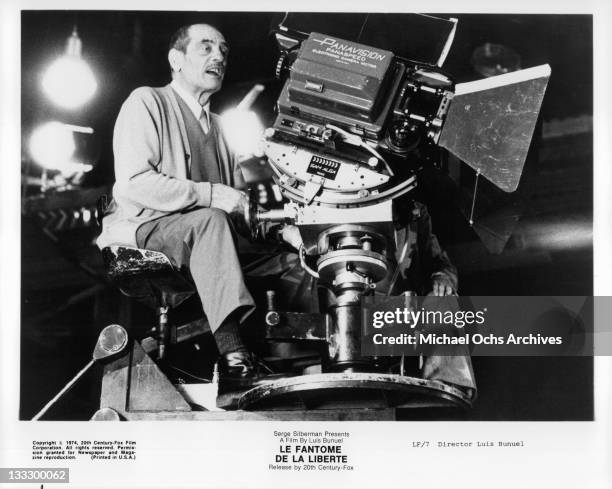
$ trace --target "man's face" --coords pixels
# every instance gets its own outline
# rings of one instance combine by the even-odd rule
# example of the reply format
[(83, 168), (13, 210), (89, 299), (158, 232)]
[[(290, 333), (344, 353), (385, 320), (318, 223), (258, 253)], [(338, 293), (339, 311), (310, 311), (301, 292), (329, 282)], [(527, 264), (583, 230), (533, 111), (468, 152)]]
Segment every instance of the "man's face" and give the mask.
[(195, 93), (204, 93), (211, 94), (216, 92), (221, 88), (227, 64), (227, 57), (229, 49), (222, 34), (211, 26), (203, 24), (192, 25), (189, 30), (190, 38), (185, 53), (177, 53), (173, 67), (176, 72), (175, 76)]

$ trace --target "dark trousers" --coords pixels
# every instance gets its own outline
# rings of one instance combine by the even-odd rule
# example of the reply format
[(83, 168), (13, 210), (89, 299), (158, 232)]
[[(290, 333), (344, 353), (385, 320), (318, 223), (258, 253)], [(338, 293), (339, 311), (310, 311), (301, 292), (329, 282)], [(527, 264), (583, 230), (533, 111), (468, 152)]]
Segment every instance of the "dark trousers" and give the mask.
[(201, 208), (195, 210), (172, 214), (144, 224), (139, 227), (136, 237), (138, 247), (162, 252), (179, 268), (188, 270), (192, 277), (213, 333), (227, 319), (231, 316), (241, 320), (254, 310), (255, 303), (245, 285), (237, 250), (237, 238), (228, 216), (224, 211), (212, 208)]

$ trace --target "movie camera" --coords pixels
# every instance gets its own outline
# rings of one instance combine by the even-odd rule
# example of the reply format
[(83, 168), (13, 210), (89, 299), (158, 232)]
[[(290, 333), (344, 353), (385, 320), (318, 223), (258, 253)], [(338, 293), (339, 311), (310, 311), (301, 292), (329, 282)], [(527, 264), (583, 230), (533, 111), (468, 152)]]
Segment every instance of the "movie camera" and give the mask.
[[(265, 134), (265, 153), (285, 201), (284, 208), (265, 211), (251, 205), (246, 217), (254, 232), (265, 222), (296, 224), (303, 240), (300, 257), (303, 268), (332, 291), (335, 298), (326, 314), (324, 324), (313, 333), (312, 323), (285, 316), (285, 325), (276, 311), (269, 312), (267, 338), (276, 340), (321, 339), (329, 344), (329, 358), (321, 378), (291, 379), (251, 390), (241, 402), (243, 407), (261, 404), (263, 392), (269, 401), (275, 391), (282, 397), (292, 390), (305, 391), (304, 382), (314, 390), (380, 383), (380, 379), (361, 378), (377, 371), (372, 358), (362, 356), (360, 348), (363, 296), (371, 296), (378, 283), (398, 275), (391, 257), (395, 254), (393, 200), (416, 188), (419, 171), (428, 155), (444, 147), (507, 193), (517, 188), (550, 72), (547, 65), (458, 85), (440, 68), (451, 46), (457, 21), (453, 21), (436, 63), (417, 62), (395, 55), (392, 51), (330, 34), (294, 30), (287, 16), (275, 33), (280, 52), (275, 75), (286, 80), (277, 101), (277, 118)], [(391, 375), (382, 390), (397, 392), (405, 388), (403, 376)], [(470, 402), (459, 392), (441, 394), (460, 404)], [(336, 372), (351, 376), (339, 381)]]

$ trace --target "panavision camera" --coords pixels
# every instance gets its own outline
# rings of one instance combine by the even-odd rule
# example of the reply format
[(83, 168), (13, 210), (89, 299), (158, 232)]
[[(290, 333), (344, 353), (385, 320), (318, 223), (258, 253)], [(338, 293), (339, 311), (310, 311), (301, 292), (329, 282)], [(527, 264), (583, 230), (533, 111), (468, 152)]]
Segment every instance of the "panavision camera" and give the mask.
[[(288, 50), (281, 55), (277, 69), (279, 76), (289, 70), (289, 77), (278, 100), (278, 118), (273, 126), (289, 138), (313, 141), (334, 151), (336, 144), (347, 139), (343, 131), (359, 137), (367, 147), (397, 155), (404, 155), (413, 149), (425, 138), (433, 142), (437, 140), (455, 86), (448, 76), (434, 67), (415, 64), (394, 56), (392, 52), (318, 33), (311, 33), (298, 49)], [(280, 35), (279, 40), (286, 43), (286, 36)], [(371, 166), (376, 168), (371, 159), (367, 159)]]
[[(369, 204), (406, 193), (417, 185), (410, 169), (419, 167), (428, 148), (445, 148), (504, 191), (515, 191), (520, 178), (551, 68), (545, 65), (458, 85), (440, 68), (452, 44), (456, 20), (447, 36), (436, 63), (414, 61), (395, 55), (392, 51), (323, 33), (298, 31), (288, 15), (275, 34), (281, 52), (276, 69), (276, 75), (286, 80), (277, 102), (277, 116), (272, 127), (266, 133), (266, 152), (282, 191), (289, 200), (306, 204), (354, 206)], [(397, 33), (389, 32), (387, 37), (393, 38)]]

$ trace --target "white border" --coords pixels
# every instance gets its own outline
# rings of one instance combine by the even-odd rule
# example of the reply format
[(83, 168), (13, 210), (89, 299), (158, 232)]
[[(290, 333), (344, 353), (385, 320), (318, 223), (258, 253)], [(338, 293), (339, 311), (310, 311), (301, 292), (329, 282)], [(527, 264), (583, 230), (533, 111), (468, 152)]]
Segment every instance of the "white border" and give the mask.
[(474, 81), (457, 84), (455, 88), (455, 95), (461, 95), (474, 92), (491, 89), (535, 79), (550, 76), (551, 69), (548, 64), (533, 67), (495, 76)]
[[(40, 423), (18, 422), (19, 320), (19, 236), (20, 180), (19, 9), (52, 9), (175, 10), (222, 10), (230, 8), (211, 1), (189, 0), (151, 5), (151, 1), (113, 0), (85, 4), (81, 1), (3, 0), (0, 4), (2, 62), (0, 100), (0, 147), (2, 151), (0, 185), (0, 389), (0, 466), (29, 466), (30, 440), (73, 437), (134, 438), (140, 443), (139, 460), (132, 464), (74, 463), (71, 487), (481, 487), (612, 488), (611, 397), (611, 358), (596, 358), (596, 422), (571, 423), (474, 422), (470, 423), (279, 423), (281, 429), (326, 429), (351, 430), (352, 437), (346, 448), (358, 470), (352, 474), (278, 474), (264, 470), (276, 444), (271, 432), (277, 423), (104, 423), (103, 430), (92, 423)], [(347, 11), (354, 10), (452, 12), (527, 13), (594, 13), (595, 57), (595, 199), (594, 204), (595, 268), (594, 283), (596, 295), (612, 295), (612, 188), (611, 103), (609, 85), (612, 80), (610, 62), (612, 3), (605, 0), (548, 2), (529, 0), (486, 2), (427, 1), (409, 5), (399, 2), (356, 3), (352, 1), (294, 3), (233, 1), (230, 9), (251, 11), (295, 9)], [(437, 450), (424, 452), (406, 449), (412, 439), (476, 440), (493, 436), (498, 439), (526, 438), (528, 449), (474, 452)]]

